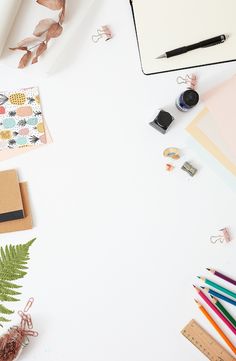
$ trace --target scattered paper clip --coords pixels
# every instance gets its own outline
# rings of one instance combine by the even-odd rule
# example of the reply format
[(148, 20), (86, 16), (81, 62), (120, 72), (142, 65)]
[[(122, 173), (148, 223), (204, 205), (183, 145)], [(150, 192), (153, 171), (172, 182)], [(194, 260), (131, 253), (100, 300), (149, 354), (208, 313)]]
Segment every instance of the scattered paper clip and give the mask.
[(34, 298), (32, 296), (28, 301), (24, 309), (24, 312), (27, 313), (32, 306), (33, 302), (34, 302)]
[(194, 74), (188, 75), (188, 73), (185, 77), (179, 76), (178, 76), (176, 80), (178, 84), (185, 84), (191, 89), (195, 89), (197, 84), (197, 76)]
[(232, 240), (229, 232), (227, 228), (226, 227), (219, 230), (220, 234), (216, 236), (212, 236), (210, 237), (210, 241), (212, 244), (216, 244), (218, 242), (222, 243), (226, 242), (227, 243), (231, 241)]
[(28, 314), (27, 317), (27, 325), (29, 329), (32, 329), (33, 328), (33, 324), (32, 320), (31, 315)]
[(21, 317), (21, 321), (20, 326), (22, 329), (25, 329), (28, 323), (27, 315), (23, 312), (22, 311), (18, 311), (18, 315)]
[(27, 333), (28, 336), (37, 337), (38, 336), (38, 332), (36, 331), (34, 331), (28, 330)]
[(110, 40), (112, 37), (112, 33), (110, 28), (108, 28), (110, 27), (106, 25), (104, 26), (103, 26), (99, 29), (97, 29), (97, 34), (95, 34), (92, 36), (92, 40), (95, 44), (96, 43), (101, 39), (104, 39), (106, 41)]

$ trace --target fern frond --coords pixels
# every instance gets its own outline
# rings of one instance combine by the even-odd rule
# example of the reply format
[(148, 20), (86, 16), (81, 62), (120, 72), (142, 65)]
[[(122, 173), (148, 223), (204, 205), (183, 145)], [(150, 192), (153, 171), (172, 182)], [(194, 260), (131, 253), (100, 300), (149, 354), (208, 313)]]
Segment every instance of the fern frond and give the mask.
[[(19, 301), (19, 298), (13, 297), (21, 294), (22, 293), (15, 289), (18, 289), (22, 287), (12, 282), (13, 281), (22, 278), (27, 274), (27, 263), (29, 259), (29, 249), (35, 240), (34, 239), (25, 244), (4, 246), (6, 248), (0, 247), (0, 302), (12, 302)], [(0, 322), (6, 322), (10, 321), (1, 316), (1, 314), (10, 314), (15, 312), (8, 309), (0, 303)]]
[(3, 317), (0, 317), (0, 322), (9, 322), (12, 321)]
[(15, 302), (20, 300), (18, 299), (13, 297), (5, 293), (0, 292), (0, 301), (5, 302)]
[(16, 289), (23, 287), (22, 286), (9, 282), (5, 281), (1, 281), (0, 279), (0, 290), (3, 286), (3, 288), (7, 288)]
[(0, 313), (3, 314), (11, 314), (15, 312), (8, 309), (2, 305), (0, 305)]
[(22, 270), (29, 268), (25, 265), (29, 259), (29, 248), (35, 240), (33, 240), (25, 244), (15, 246), (9, 245), (11, 246), (5, 246), (5, 250), (2, 246), (0, 249), (1, 253), (0, 264), (0, 280), (9, 281), (15, 280), (23, 277), (28, 273)]
[(1, 292), (4, 294), (15, 296), (15, 295), (19, 295), (22, 293), (17, 291), (13, 290), (15, 289), (7, 288), (3, 288), (5, 287), (1, 288)]

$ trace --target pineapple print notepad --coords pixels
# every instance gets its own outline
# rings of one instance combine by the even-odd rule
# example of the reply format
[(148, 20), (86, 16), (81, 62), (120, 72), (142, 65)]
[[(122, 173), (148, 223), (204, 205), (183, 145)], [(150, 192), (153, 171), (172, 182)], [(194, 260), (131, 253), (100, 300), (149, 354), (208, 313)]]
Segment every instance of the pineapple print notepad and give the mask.
[(0, 92), (0, 150), (12, 149), (33, 146), (33, 145), (46, 144), (47, 142), (42, 114), (41, 110), (39, 92), (37, 87), (33, 87), (26, 89), (22, 89), (18, 91), (10, 92)]

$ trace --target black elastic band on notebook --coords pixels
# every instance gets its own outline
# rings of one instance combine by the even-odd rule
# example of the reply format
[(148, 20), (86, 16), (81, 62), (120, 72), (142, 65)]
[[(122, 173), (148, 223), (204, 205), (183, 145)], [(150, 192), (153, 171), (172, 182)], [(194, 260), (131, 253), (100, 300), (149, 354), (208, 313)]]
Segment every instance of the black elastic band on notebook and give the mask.
[(23, 210), (16, 210), (18, 211), (14, 211), (0, 214), (0, 222), (3, 222), (15, 220), (24, 218), (24, 214)]

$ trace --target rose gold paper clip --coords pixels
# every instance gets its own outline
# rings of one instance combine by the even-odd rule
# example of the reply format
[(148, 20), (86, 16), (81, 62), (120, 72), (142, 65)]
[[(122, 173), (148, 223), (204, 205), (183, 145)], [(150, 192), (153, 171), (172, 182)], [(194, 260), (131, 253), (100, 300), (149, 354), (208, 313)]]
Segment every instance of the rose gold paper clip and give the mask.
[(95, 44), (96, 43), (101, 39), (104, 39), (106, 41), (110, 40), (112, 37), (112, 33), (109, 27), (110, 26), (104, 25), (106, 26), (103, 26), (99, 29), (97, 29), (97, 34), (95, 34), (92, 36), (92, 40)]

